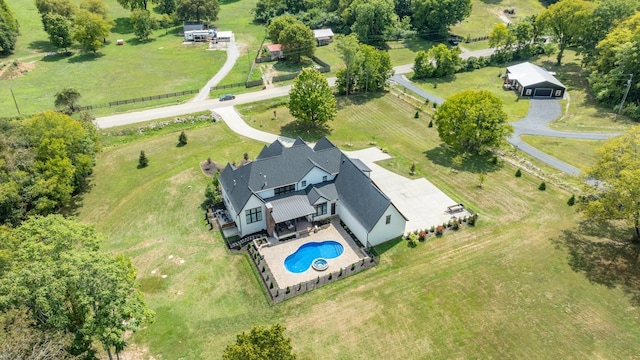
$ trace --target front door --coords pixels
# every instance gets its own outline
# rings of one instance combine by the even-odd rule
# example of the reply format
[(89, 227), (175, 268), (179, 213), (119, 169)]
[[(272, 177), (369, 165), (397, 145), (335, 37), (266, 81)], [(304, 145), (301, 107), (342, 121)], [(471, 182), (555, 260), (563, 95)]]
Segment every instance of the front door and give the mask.
[(336, 205), (335, 203), (331, 203), (331, 215), (335, 215), (335, 211)]

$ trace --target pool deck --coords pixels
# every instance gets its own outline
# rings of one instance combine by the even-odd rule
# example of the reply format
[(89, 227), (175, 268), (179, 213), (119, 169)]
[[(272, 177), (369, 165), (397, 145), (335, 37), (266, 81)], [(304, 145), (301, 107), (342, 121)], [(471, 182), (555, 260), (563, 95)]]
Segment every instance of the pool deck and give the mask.
[[(331, 223), (328, 228), (319, 230), (316, 234), (312, 232), (307, 236), (282, 242), (274, 243), (270, 246), (264, 246), (259, 250), (268, 264), (275, 280), (279, 287), (283, 289), (289, 286), (293, 286), (303, 282), (311, 280), (328, 273), (337, 271), (341, 268), (346, 268), (366, 257), (362, 251), (342, 228)], [(327, 270), (323, 271), (316, 271), (310, 265), (309, 269), (301, 273), (293, 273), (287, 270), (284, 265), (284, 261), (286, 257), (293, 253), (301, 246), (306, 243), (313, 242), (321, 242), (327, 240), (333, 240), (343, 245), (344, 250), (343, 254), (333, 259), (327, 259), (329, 266)]]

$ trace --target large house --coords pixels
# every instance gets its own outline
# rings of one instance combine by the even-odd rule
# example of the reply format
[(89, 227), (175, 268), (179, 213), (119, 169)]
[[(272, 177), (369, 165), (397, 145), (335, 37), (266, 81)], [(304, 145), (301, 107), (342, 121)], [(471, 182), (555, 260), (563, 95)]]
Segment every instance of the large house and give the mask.
[(543, 68), (528, 62), (518, 64), (508, 67), (506, 73), (505, 84), (515, 90), (519, 96), (534, 97), (563, 98), (566, 88), (554, 75)]
[(238, 167), (228, 164), (221, 174), (220, 182), (223, 201), (241, 237), (265, 230), (270, 236), (280, 239), (292, 236), (302, 229), (311, 229), (314, 222), (337, 216), (365, 246), (374, 246), (403, 234), (407, 220), (390, 200), (369, 178), (370, 169), (358, 159), (350, 159), (326, 138), (322, 138), (312, 147), (299, 138), (289, 148), (278, 141), (264, 147), (255, 160)]

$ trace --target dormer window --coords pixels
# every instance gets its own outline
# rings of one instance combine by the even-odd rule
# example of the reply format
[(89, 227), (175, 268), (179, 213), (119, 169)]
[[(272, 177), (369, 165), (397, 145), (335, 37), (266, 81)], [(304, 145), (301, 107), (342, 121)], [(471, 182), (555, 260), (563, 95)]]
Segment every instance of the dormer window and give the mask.
[(301, 183), (301, 187), (304, 188), (306, 188), (307, 184), (307, 183), (304, 179)]
[(326, 175), (322, 177), (322, 181), (325, 182), (326, 182), (328, 178), (327, 177)]

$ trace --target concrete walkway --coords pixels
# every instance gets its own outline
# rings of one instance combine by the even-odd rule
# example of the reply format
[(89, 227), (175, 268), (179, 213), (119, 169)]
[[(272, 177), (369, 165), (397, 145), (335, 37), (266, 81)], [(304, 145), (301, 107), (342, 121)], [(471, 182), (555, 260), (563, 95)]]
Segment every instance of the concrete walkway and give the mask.
[(207, 83), (200, 91), (199, 94), (191, 101), (198, 102), (203, 101), (207, 99), (209, 95), (211, 87), (215, 86), (221, 81), (225, 78), (232, 69), (236, 61), (239, 56), (239, 51), (236, 45), (235, 40), (235, 36), (232, 37), (227, 47), (227, 58), (223, 66)]

